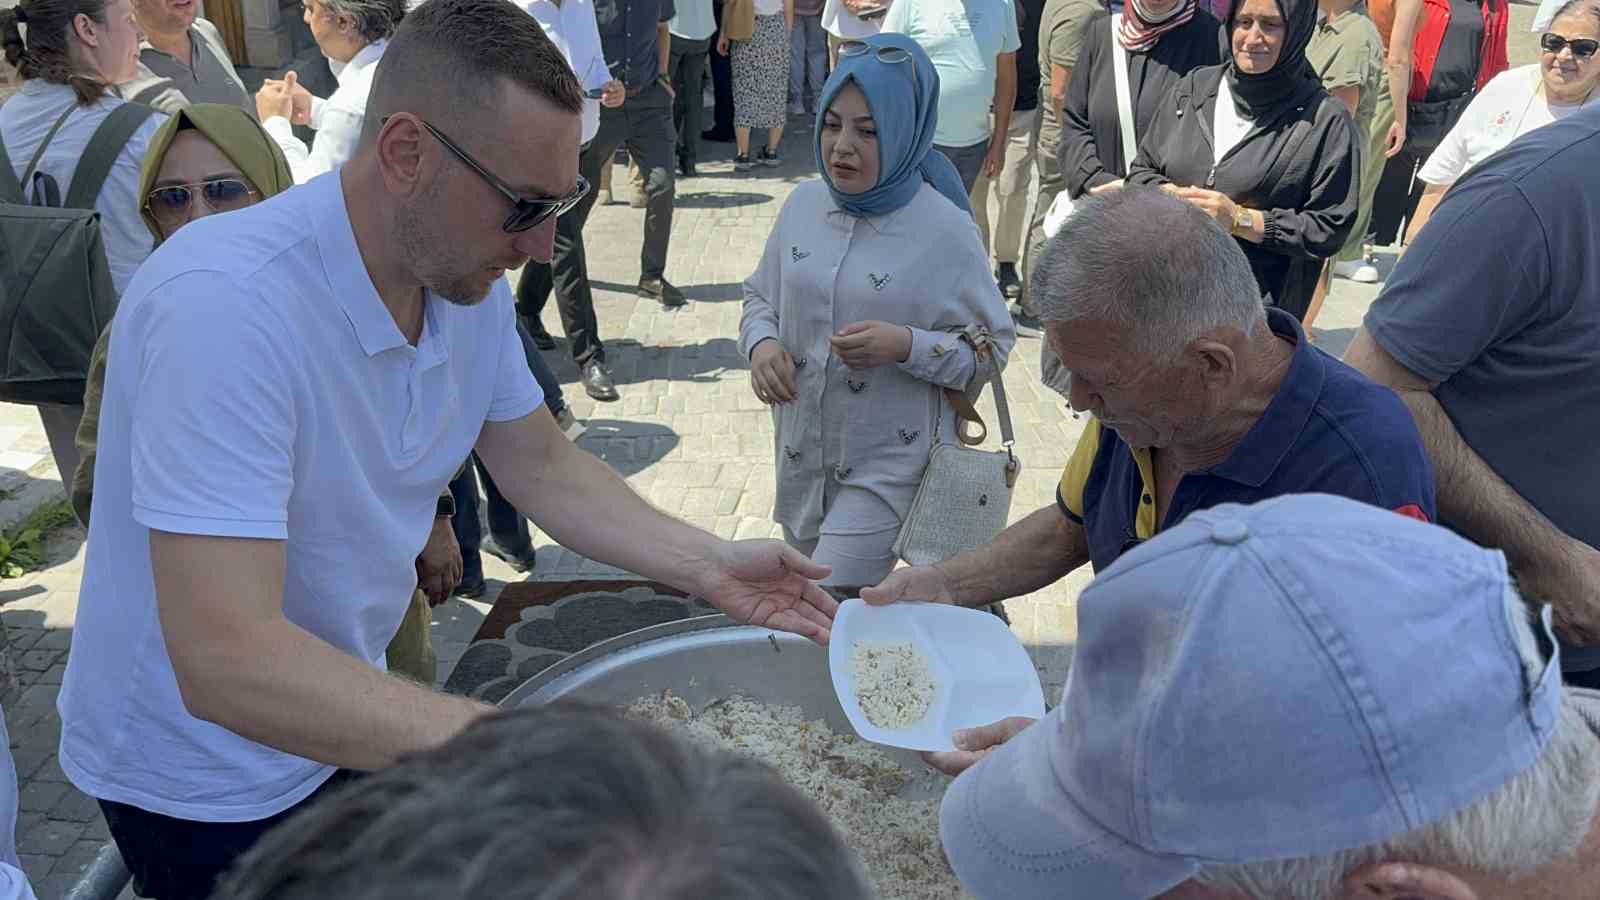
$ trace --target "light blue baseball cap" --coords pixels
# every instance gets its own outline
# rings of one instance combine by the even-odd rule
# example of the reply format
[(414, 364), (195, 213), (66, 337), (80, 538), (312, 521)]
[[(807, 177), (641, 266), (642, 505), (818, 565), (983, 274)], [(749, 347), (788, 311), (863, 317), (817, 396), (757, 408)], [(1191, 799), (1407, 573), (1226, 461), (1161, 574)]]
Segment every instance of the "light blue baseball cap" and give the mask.
[(1301, 495), (1207, 510), (1125, 554), (1086, 588), (1079, 601), (1079, 642), (1061, 705), (955, 780), (942, 803), (941, 834), (950, 863), (967, 889), (982, 900), (1147, 900), (1186, 881), (1204, 866), (1315, 856), (1377, 843), (1434, 822), (1488, 795), (1537, 761), (1556, 725), (1562, 700), (1559, 663), (1545, 610), (1535, 646), (1515, 638), (1525, 613), (1500, 553), (1480, 548), (1442, 528), (1340, 497)]

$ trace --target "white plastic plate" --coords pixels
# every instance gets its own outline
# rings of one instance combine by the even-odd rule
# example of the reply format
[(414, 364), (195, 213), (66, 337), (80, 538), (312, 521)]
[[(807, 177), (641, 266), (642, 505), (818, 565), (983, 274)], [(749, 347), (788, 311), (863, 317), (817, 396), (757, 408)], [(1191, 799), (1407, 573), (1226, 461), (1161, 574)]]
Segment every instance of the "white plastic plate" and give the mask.
[[(954, 749), (952, 738), (957, 729), (987, 724), (1011, 716), (1044, 717), (1045, 707), (1042, 684), (1026, 650), (1004, 622), (987, 612), (946, 605), (904, 601), (882, 606), (871, 606), (858, 598), (841, 603), (832, 627), (829, 648), (829, 668), (835, 692), (850, 723), (862, 738), (880, 744), (922, 751), (946, 751)], [(873, 725), (862, 712), (853, 681), (851, 650), (856, 643), (912, 643), (928, 660), (936, 688), (930, 710), (919, 722), (900, 730), (888, 730)]]

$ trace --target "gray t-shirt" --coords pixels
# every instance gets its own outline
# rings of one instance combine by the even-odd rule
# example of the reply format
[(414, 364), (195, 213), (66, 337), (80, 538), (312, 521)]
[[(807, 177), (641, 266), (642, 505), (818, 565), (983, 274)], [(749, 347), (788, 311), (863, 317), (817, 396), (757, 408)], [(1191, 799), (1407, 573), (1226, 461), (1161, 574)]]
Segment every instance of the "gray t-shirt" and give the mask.
[[(1520, 494), (1569, 536), (1600, 548), (1600, 204), (1588, 189), (1600, 168), (1600, 106), (1528, 133), (1472, 170), (1449, 191), (1368, 312), (1364, 324), (1379, 345), (1416, 375), (1440, 383), (1434, 394), (1466, 442)], [(1568, 670), (1600, 668), (1600, 648), (1585, 648), (1589, 660), (1563, 659)]]
[(197, 18), (189, 29), (192, 65), (185, 65), (182, 61), (147, 44), (141, 45), (139, 70), (134, 80), (119, 86), (119, 93), (126, 99), (147, 104), (169, 114), (193, 103), (216, 103), (239, 106), (254, 116), (256, 112), (254, 103), (235, 71), (219, 32), (209, 21)]

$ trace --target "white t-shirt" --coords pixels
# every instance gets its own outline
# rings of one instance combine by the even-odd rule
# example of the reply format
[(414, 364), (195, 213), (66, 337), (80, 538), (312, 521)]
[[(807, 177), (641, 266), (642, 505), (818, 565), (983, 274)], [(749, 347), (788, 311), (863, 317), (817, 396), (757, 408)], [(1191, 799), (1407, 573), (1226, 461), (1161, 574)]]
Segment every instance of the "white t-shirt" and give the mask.
[(878, 33), (882, 22), (881, 18), (865, 20), (859, 18), (844, 7), (842, 0), (825, 0), (821, 23), (826, 32), (842, 40), (860, 40)]
[(1231, 97), (1231, 89), (1228, 81), (1225, 77), (1220, 80), (1219, 84), (1213, 121), (1213, 165), (1218, 164), (1226, 154), (1241, 143), (1254, 126), (1254, 120), (1240, 114)]
[(1543, 90), (1539, 64), (1531, 64), (1502, 72), (1491, 79), (1473, 99), (1458, 121), (1428, 158), (1418, 173), (1419, 180), (1434, 185), (1450, 186), (1480, 162), (1502, 149), (1518, 137), (1600, 100), (1600, 92), (1594, 92), (1582, 106), (1552, 105)]
[[(607, 64), (604, 59), (592, 0), (565, 0), (559, 5), (548, 0), (526, 0), (523, 7), (544, 29), (546, 34), (562, 53), (585, 91), (601, 88), (612, 79)], [(598, 133), (600, 114), (600, 100), (584, 97), (581, 118), (581, 143), (586, 144)]]
[(754, 11), (759, 16), (768, 16), (783, 13), (783, 0), (755, 0), (754, 5)]
[(416, 587), (414, 564), (433, 524), (438, 496), (472, 448), (485, 421), (515, 420), (534, 411), (543, 401), (513, 324), (513, 303), (504, 278), (478, 306), (460, 306), (428, 294), (422, 336), (415, 347), (406, 342), (367, 276), (335, 172), (246, 210), (196, 221), (160, 246), (130, 284), (114, 321), (99, 433), (95, 504), (71, 654), (58, 704), (63, 724), (59, 762), (72, 783), (89, 795), (192, 821), (250, 821), (272, 816), (305, 798), (331, 775), (333, 768), (270, 748), (190, 715), (183, 704), (158, 619), (149, 548), (150, 531), (286, 541), (284, 615), (316, 637), (379, 669)]
[(368, 44), (346, 63), (330, 60), (329, 64), (339, 86), (327, 99), (313, 97), (310, 126), (317, 132), (310, 149), (294, 135), (289, 121), (281, 116), (270, 117), (263, 124), (264, 128), (276, 141), (286, 156), (296, 183), (300, 184), (343, 165), (354, 154), (363, 128), (365, 111), (375, 73), (387, 43), (385, 38)]
[[(136, 269), (151, 252), (154, 238), (140, 215), (140, 167), (153, 136), (167, 116), (159, 113), (150, 116), (132, 136), (110, 171), (94, 205), (101, 215), (101, 232), (113, 286), (121, 295)], [(19, 92), (0, 107), (0, 135), (17, 176), (21, 177), (41, 142), (63, 113), (77, 101), (71, 86), (34, 79), (24, 82)], [(54, 179), (64, 200), (78, 162), (95, 130), (123, 101), (106, 95), (89, 107), (78, 106), (51, 140), (37, 169)], [(31, 197), (31, 186), (25, 186), (25, 193)]]
[(939, 75), (940, 87), (935, 145), (957, 148), (970, 147), (992, 137), (991, 115), (997, 74), (997, 55), (1017, 52), (1021, 45), (1015, 10), (1011, 0), (895, 0), (883, 20), (882, 32), (903, 34), (915, 40), (928, 55)]

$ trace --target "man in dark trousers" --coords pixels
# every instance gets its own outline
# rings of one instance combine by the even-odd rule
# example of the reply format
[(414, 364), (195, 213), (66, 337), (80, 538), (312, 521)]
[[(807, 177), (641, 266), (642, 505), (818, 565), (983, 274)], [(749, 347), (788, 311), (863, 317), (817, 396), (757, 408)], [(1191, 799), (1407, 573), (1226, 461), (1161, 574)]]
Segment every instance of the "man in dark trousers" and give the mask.
[[(596, 0), (595, 10), (604, 56), (612, 76), (625, 84), (627, 99), (621, 108), (602, 108), (598, 134), (580, 153), (580, 174), (591, 185), (599, 185), (602, 168), (609, 165), (618, 148), (624, 146), (645, 172), (646, 209), (638, 295), (657, 300), (668, 309), (686, 305), (684, 294), (664, 278), (675, 192), (675, 131), (673, 123), (673, 92), (667, 75), (672, 41), (667, 22), (676, 14), (673, 0)], [(529, 266), (518, 286), (518, 310), (535, 322), (554, 288), (563, 326), (586, 393), (598, 401), (616, 401), (619, 396), (605, 361), (604, 348), (599, 336), (582, 230), (597, 199), (593, 189), (572, 210), (558, 220), (551, 266)]]
[[(718, 53), (713, 45), (708, 54), (708, 66), (713, 84), (714, 98), (714, 116), (712, 128), (701, 133), (701, 139), (709, 142), (732, 143), (735, 138), (733, 122), (734, 108), (732, 85), (731, 58), (727, 55)], [(717, 27), (720, 31), (725, 4), (722, 0), (714, 0), (714, 10)]]

